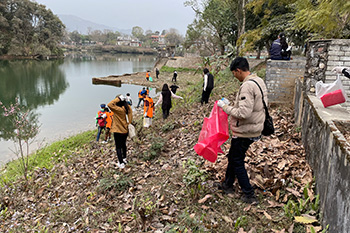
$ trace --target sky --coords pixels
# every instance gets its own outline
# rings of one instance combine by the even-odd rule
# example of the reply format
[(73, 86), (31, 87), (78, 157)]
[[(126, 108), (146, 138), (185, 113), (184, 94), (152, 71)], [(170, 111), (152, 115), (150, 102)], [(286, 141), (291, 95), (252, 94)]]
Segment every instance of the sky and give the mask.
[(167, 30), (171, 28), (174, 28), (178, 30), (181, 35), (186, 35), (187, 25), (193, 22), (195, 15), (194, 11), (189, 7), (185, 7), (184, 4), (185, 0), (35, 0), (37, 3), (45, 5), (56, 15), (64, 14), (67, 15), (73, 15), (92, 22), (122, 29), (131, 29), (135, 26), (140, 26), (144, 31), (148, 30), (157, 31)]

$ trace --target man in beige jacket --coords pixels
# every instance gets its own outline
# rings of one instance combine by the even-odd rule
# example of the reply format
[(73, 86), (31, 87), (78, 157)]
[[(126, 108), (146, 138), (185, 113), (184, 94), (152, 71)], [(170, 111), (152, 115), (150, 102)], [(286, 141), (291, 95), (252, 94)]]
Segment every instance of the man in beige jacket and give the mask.
[(251, 185), (244, 164), (245, 154), (251, 144), (260, 139), (265, 117), (265, 112), (262, 100), (262, 95), (259, 86), (260, 86), (264, 94), (264, 99), (267, 104), (267, 89), (263, 80), (255, 74), (251, 74), (249, 70), (249, 64), (246, 58), (238, 57), (231, 62), (230, 69), (233, 74), (242, 84), (237, 94), (235, 102), (233, 106), (230, 106), (227, 100), (218, 100), (218, 106), (221, 107), (229, 116), (229, 124), (232, 132), (233, 132), (230, 149), (228, 155), (228, 164), (225, 177), (225, 181), (217, 187), (226, 193), (230, 193), (234, 192), (233, 185), (236, 177), (244, 194), (241, 199), (247, 203), (251, 203), (258, 202), (255, 196), (253, 187)]

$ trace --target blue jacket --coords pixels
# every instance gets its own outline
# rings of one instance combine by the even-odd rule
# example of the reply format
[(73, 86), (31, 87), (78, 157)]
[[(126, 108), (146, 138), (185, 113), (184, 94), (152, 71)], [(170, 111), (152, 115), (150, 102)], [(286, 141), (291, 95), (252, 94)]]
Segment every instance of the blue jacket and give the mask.
[(276, 39), (272, 44), (270, 50), (270, 58), (272, 59), (276, 59), (281, 60), (282, 58), (281, 54), (282, 48), (280, 41), (280, 39)]

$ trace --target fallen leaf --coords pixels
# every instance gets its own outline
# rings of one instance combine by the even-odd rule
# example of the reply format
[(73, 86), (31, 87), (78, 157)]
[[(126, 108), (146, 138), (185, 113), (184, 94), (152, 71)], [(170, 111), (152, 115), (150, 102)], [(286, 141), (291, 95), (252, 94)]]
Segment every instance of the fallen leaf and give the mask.
[(299, 193), (297, 190), (295, 190), (290, 188), (286, 188), (286, 190), (293, 194), (293, 195), (297, 197), (301, 197), (300, 191)]
[(222, 216), (223, 219), (228, 223), (233, 223), (233, 221), (230, 217), (226, 216)]
[(272, 218), (265, 210), (263, 213), (267, 219), (272, 220)]
[(293, 233), (294, 227), (294, 223), (289, 227), (288, 232), (289, 233)]
[(210, 198), (213, 196), (209, 194), (206, 195), (206, 196), (198, 201), (199, 204), (203, 204), (205, 202)]
[(295, 217), (295, 222), (306, 224), (308, 224), (312, 223), (317, 222), (317, 219), (315, 217), (308, 215), (304, 216), (306, 215), (302, 216), (295, 216), (294, 219)]

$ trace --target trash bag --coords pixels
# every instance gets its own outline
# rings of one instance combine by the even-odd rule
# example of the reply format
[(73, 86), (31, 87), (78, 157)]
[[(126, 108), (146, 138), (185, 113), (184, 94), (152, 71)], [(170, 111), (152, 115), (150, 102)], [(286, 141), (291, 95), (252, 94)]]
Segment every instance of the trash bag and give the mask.
[(324, 107), (326, 107), (338, 104), (343, 103), (347, 100), (347, 95), (345, 92), (339, 74), (336, 81), (331, 83), (326, 84), (321, 81), (318, 81), (315, 86), (316, 88), (316, 96), (321, 99), (322, 103), (323, 103)]
[(229, 137), (228, 124), (228, 116), (221, 108), (217, 106), (217, 101), (216, 101), (209, 117), (210, 118), (204, 118), (204, 122), (199, 136), (198, 143), (194, 147), (194, 149), (198, 155), (202, 156), (205, 159), (213, 163), (216, 161), (218, 153), (223, 153), (220, 147)]
[(147, 127), (146, 128), (151, 126), (152, 124), (152, 118), (144, 117), (143, 120), (143, 127)]
[(152, 82), (153, 82), (153, 78), (151, 77), (149, 77), (149, 81)]

